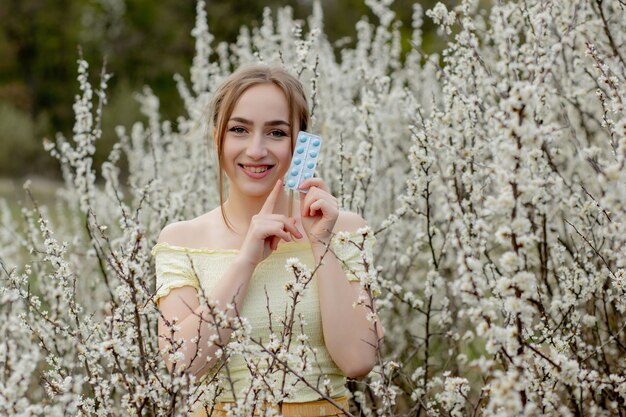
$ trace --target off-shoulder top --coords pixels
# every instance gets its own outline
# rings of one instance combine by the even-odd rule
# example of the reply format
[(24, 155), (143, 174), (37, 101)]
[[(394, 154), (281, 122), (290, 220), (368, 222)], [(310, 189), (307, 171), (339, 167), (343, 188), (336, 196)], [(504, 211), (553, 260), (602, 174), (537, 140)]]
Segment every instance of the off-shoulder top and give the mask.
[[(283, 330), (279, 320), (289, 302), (289, 298), (285, 288), (287, 283), (295, 281), (294, 273), (285, 268), (287, 261), (294, 257), (313, 271), (315, 264), (310, 242), (282, 242), (275, 251), (257, 266), (250, 282), (240, 315), (247, 319), (252, 329), (250, 337), (268, 344), (270, 336), (268, 306), (272, 314), (272, 328), (275, 334)], [(158, 243), (152, 248), (156, 269), (156, 286), (155, 303), (175, 288), (190, 286), (209, 294), (240, 251), (232, 249), (200, 249), (175, 246), (165, 243)], [(301, 314), (304, 319), (303, 329), (310, 346), (317, 353), (309, 360), (314, 364), (305, 374), (306, 380), (324, 392), (324, 379), (328, 378), (332, 397), (346, 395), (346, 377), (333, 361), (324, 342), (316, 276), (309, 284), (295, 310), (297, 317)], [(372, 261), (372, 249), (376, 241), (371, 230), (365, 238), (356, 232), (335, 235), (331, 243), (331, 247), (348, 279), (352, 281), (360, 281), (366, 273), (362, 255)], [(240, 391), (249, 387), (250, 373), (246, 359), (242, 355), (234, 354), (228, 361), (230, 377), (234, 380), (235, 396), (229, 384), (224, 384), (225, 389), (219, 397), (218, 401), (234, 401), (235, 397), (241, 398)], [(293, 376), (288, 374), (285, 383), (293, 384), (293, 396), (284, 402), (301, 402), (318, 400), (320, 395)], [(364, 253), (355, 244), (346, 243), (347, 239), (364, 245)], [(226, 373), (226, 368), (222, 367), (219, 374)]]

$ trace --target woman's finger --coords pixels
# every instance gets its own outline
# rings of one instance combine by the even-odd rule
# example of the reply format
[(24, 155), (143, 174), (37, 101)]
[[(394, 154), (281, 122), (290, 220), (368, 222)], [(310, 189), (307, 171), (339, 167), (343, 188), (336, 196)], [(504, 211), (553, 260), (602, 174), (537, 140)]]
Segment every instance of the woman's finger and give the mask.
[(303, 237), (302, 233), (300, 232), (295, 224), (295, 219), (291, 218), (286, 218), (285, 216), (285, 218), (282, 222), (286, 231), (289, 232), (299, 238)]
[(316, 211), (320, 210), (324, 214), (331, 214), (339, 211), (335, 204), (333, 204), (329, 201), (324, 199), (319, 199), (310, 205), (310, 216), (314, 216)]
[(270, 249), (273, 251), (277, 249), (278, 243), (280, 239), (278, 236), (275, 235), (271, 237)]
[(281, 222), (286, 224), (291, 223), (292, 225), (295, 218), (293, 217), (289, 217), (285, 215), (281, 214), (270, 214), (272, 215), (267, 215), (266, 218), (275, 221)]
[(309, 207), (309, 215), (311, 216), (315, 216), (315, 214), (319, 209), (323, 215), (324, 211), (324, 200), (319, 199), (312, 203)]
[(311, 215), (307, 213), (309, 213), (311, 204), (318, 200), (323, 200), (333, 198), (331, 195), (318, 188), (317, 186), (314, 186), (309, 189), (309, 193), (307, 194), (301, 193), (301, 215), (304, 216)]
[(292, 241), (292, 239), (288, 232), (291, 231), (295, 234), (300, 234), (293, 226), (290, 222), (275, 222), (272, 226), (270, 233), (278, 238), (278, 240), (282, 239), (286, 241)]
[(268, 214), (273, 213), (274, 208), (277, 200), (282, 188), (283, 183), (281, 179), (278, 179), (274, 187), (270, 193), (267, 197), (259, 213), (260, 214)]
[(315, 187), (314, 186), (311, 190), (310, 188), (308, 193), (300, 193), (300, 204), (301, 216), (303, 217), (307, 216), (308, 210), (308, 208), (311, 203), (314, 196)]
[(307, 189), (312, 187), (314, 186), (326, 192), (330, 193), (329, 189), (325, 183), (321, 178), (317, 177), (313, 177), (305, 180), (301, 183), (300, 182), (299, 188), (303, 189)]
[(282, 239), (286, 241), (291, 241), (291, 238), (287, 232), (281, 227), (280, 229), (275, 229), (270, 232), (271, 236), (277, 240), (278, 242), (281, 238)]
[[(275, 230), (279, 229), (288, 232), (300, 238), (304, 237), (295, 224), (295, 219), (279, 214), (270, 214), (268, 215), (264, 215), (263, 217), (267, 222), (269, 230), (267, 229), (262, 229), (268, 231), (264, 233), (268, 233), (273, 234)], [(269, 235), (265, 234), (266, 238)]]

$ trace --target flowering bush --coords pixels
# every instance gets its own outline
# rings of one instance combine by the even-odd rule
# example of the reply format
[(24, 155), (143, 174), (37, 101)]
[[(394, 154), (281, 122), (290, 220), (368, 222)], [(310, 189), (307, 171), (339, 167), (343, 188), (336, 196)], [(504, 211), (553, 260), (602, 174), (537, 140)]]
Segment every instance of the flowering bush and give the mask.
[[(195, 29), (196, 51), (188, 80), (175, 76), (186, 111), (176, 121), (160, 120), (158, 98), (147, 88), (137, 97), (149, 122), (135, 124), (130, 132), (118, 128), (119, 140), (97, 179), (91, 160), (100, 136), (100, 120), (108, 74), (94, 90), (87, 78), (87, 62), (79, 61), (79, 95), (74, 106), (76, 120), (71, 140), (60, 135), (45, 147), (61, 162), (65, 184), (58, 194), (58, 210), (68, 215), (54, 222), (47, 207), (23, 208), (21, 220), (12, 218), (3, 202), (0, 236), (0, 415), (183, 415), (201, 403), (209, 406), (227, 381), (202, 382), (178, 368), (168, 373), (158, 348), (156, 325), (159, 311), (151, 300), (155, 289), (150, 251), (162, 226), (173, 221), (194, 217), (218, 205), (216, 160), (207, 131), (206, 106), (216, 86), (236, 67), (251, 62), (281, 63), (298, 75), (308, 90), (313, 114), (312, 130), (327, 139), (318, 170), (344, 208), (364, 215), (377, 239), (374, 261), (365, 257), (364, 289), (382, 291), (376, 303), (387, 334), (378, 365), (367, 378), (349, 383), (353, 415), (513, 415), (606, 416), (626, 414), (626, 111), (626, 5), (620, 0), (498, 1), (485, 10), (470, 0), (450, 9), (441, 4), (425, 12), (415, 4), (411, 49), (403, 55), (398, 25), (387, 0), (367, 0), (379, 23), (358, 22), (355, 47), (338, 49), (325, 38), (319, 3), (307, 23), (294, 20), (289, 9), (265, 13), (259, 29), (242, 28), (236, 44), (215, 43), (206, 24), (205, 5), (200, 0)], [(290, 329), (263, 344), (250, 339), (245, 319), (222, 317), (216, 308), (214, 323), (235, 329), (231, 343), (217, 354), (248, 353), (252, 369), (271, 364), (270, 390), (254, 378), (251, 389), (259, 400), (276, 401), (281, 372), (297, 375), (311, 365), (311, 354), (293, 316)], [(443, 53), (428, 56), (421, 52), (423, 14), (435, 22), (448, 43)], [(312, 275), (296, 260), (289, 261), (295, 280), (286, 289), (294, 307)], [(252, 404), (251, 395), (236, 403), (234, 413), (244, 415)], [(128, 184), (120, 184), (120, 163), (128, 161)]]

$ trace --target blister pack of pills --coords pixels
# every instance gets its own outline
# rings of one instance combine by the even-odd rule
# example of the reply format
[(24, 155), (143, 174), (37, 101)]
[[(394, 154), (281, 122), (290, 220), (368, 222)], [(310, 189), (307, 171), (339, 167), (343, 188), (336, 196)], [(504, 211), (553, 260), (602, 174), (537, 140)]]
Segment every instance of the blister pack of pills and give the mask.
[(313, 177), (317, 161), (319, 157), (322, 140), (320, 137), (304, 131), (300, 131), (296, 140), (294, 152), (285, 182), (285, 187), (293, 190), (308, 193), (308, 189), (300, 189), (299, 187), (302, 182), (307, 179)]

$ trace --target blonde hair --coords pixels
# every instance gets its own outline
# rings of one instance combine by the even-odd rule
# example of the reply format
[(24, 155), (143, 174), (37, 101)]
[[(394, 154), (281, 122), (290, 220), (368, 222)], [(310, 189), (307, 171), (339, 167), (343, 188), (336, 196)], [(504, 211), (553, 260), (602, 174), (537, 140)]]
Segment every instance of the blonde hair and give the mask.
[[(215, 133), (214, 138), (218, 156), (220, 205), (223, 219), (228, 228), (234, 231), (223, 209), (223, 170), (222, 165), (224, 136), (226, 132), (228, 121), (236, 104), (243, 93), (253, 86), (270, 83), (281, 89), (285, 95), (289, 110), (289, 122), (293, 123), (293, 119), (297, 119), (296, 125), (291, 127), (291, 152), (293, 152), (296, 136), (299, 130), (306, 130), (309, 123), (309, 109), (304, 89), (299, 80), (281, 67), (262, 65), (253, 65), (239, 69), (222, 82), (216, 90), (210, 105), (210, 121)], [(289, 213), (291, 214), (293, 201), (290, 197), (289, 204)]]

